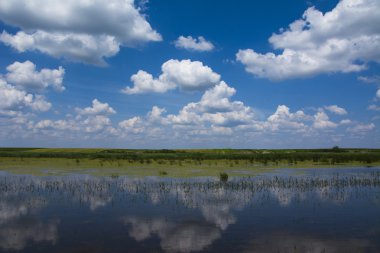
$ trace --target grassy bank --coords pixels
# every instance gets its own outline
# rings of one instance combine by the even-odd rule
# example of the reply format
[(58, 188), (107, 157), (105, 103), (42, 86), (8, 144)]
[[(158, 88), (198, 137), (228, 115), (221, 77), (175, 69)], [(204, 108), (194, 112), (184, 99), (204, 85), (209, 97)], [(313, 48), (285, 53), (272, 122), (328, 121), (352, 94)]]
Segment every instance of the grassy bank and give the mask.
[(270, 150), (238, 150), (234, 149), (182, 150), (142, 150), (120, 149), (57, 149), (25, 148), (0, 148), (0, 169), (20, 173), (43, 174), (47, 172), (56, 173), (85, 172), (103, 175), (116, 175), (123, 174), (144, 176), (149, 175), (176, 176), (194, 176), (217, 175), (221, 172), (227, 172), (232, 175), (237, 174), (253, 174), (275, 168), (297, 168), (351, 166), (380, 166), (380, 149), (343, 149), (339, 148), (327, 149)]

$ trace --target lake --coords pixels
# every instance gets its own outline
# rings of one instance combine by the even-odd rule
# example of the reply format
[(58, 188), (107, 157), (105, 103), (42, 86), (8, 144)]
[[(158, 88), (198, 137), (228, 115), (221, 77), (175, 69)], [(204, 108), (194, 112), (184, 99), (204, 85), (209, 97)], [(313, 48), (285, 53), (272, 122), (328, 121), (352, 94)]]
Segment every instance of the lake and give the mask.
[(218, 177), (202, 177), (186, 178), (118, 176), (102, 177), (83, 174), (54, 175), (48, 174), (44, 176), (19, 175), (0, 170), (0, 252), (179, 252), (310, 252), (314, 253), (331, 252), (380, 252), (380, 167), (369, 168), (287, 169), (281, 169), (255, 175), (247, 175), (242, 172), (242, 177), (230, 177), (227, 182), (221, 182)]

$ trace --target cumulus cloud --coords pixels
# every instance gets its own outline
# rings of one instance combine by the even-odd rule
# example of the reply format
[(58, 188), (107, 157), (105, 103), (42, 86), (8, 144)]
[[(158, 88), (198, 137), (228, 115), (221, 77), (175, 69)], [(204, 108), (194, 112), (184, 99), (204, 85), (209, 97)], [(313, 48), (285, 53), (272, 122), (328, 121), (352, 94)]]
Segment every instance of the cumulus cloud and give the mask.
[(0, 109), (3, 115), (7, 114), (9, 116), (13, 113), (24, 111), (28, 109), (42, 112), (47, 111), (52, 107), (51, 103), (47, 101), (45, 97), (42, 93), (51, 87), (56, 91), (62, 91), (66, 88), (63, 85), (63, 81), (65, 70), (61, 67), (54, 69), (50, 69), (44, 68), (38, 71), (35, 64), (30, 61), (20, 62), (16, 61), (6, 67), (7, 73), (0, 75)]
[(216, 73), (209, 67), (205, 65), (200, 61), (182, 60), (181, 61), (172, 59), (167, 61), (161, 66), (162, 74), (157, 78), (155, 78), (150, 74), (142, 70), (131, 76), (131, 80), (133, 83), (133, 87), (127, 87), (121, 91), (127, 94), (135, 94), (152, 92), (159, 93), (164, 93), (177, 87), (183, 90), (203, 90), (213, 86), (220, 81), (220, 75)]
[(51, 86), (57, 91), (62, 91), (66, 89), (63, 85), (63, 79), (65, 71), (61, 66), (57, 69), (48, 69), (44, 68), (39, 71), (36, 70), (36, 66), (32, 61), (18, 62), (17, 61), (10, 65), (6, 68), (8, 72), (5, 76), (5, 78), (8, 82), (17, 87), (28, 90), (41, 91)]
[(93, 99), (91, 107), (79, 108), (75, 108), (77, 115), (74, 117), (69, 115), (64, 119), (55, 120), (47, 119), (42, 119), (35, 123), (33, 121), (29, 126), (29, 128), (33, 129), (36, 133), (40, 132), (46, 135), (55, 136), (59, 136), (63, 132), (72, 134), (80, 136), (90, 134), (113, 134), (115, 129), (112, 126), (112, 122), (109, 116), (114, 114), (117, 112), (107, 103), (102, 103), (97, 99)]
[(279, 80), (309, 76), (324, 73), (343, 72), (341, 73), (358, 72), (367, 68), (367, 62), (380, 62), (380, 30), (376, 24), (380, 23), (380, 16), (376, 14), (380, 8), (379, 0), (341, 0), (334, 9), (324, 14), (313, 7), (308, 8), (304, 13), (302, 18), (291, 23), (287, 29), (281, 29), (280, 33), (272, 35), (268, 40), (275, 49), (283, 51), (279, 54), (271, 53), (261, 54), (251, 49), (239, 50), (235, 58), (244, 64), (246, 71), (259, 77), (274, 80)]
[(204, 37), (200, 36), (198, 38), (194, 38), (191, 36), (183, 37), (185, 36), (179, 36), (177, 40), (174, 42), (176, 47), (192, 51), (201, 51), (199, 52), (207, 51), (211, 51), (214, 49), (214, 45), (209, 41), (207, 41)]
[(335, 114), (340, 115), (346, 115), (347, 113), (347, 111), (343, 108), (336, 105), (331, 105), (329, 106), (325, 106), (324, 108), (329, 111)]
[[(36, 122), (17, 110), (17, 106), (33, 107), (26, 102), (12, 103), (12, 109), (8, 106), (0, 108), (0, 123), (3, 127), (2, 136), (9, 136), (5, 133), (18, 133), (48, 136), (56, 138), (94, 140), (106, 138), (119, 141), (127, 140), (132, 145), (146, 145), (154, 143), (161, 145), (177, 143), (179, 139), (185, 141), (180, 145), (189, 145), (197, 143), (219, 143), (220, 140), (224, 140), (226, 144), (233, 142), (238, 146), (254, 141), (262, 144), (263, 140), (256, 141), (261, 137), (271, 141), (272, 136), (278, 142), (277, 136), (282, 135), (287, 137), (298, 136), (302, 140), (322, 135), (334, 137), (337, 132), (348, 132), (351, 137), (358, 135), (365, 135), (375, 128), (374, 124), (359, 122), (346, 118), (336, 122), (332, 121), (326, 113), (327, 108), (342, 114), (342, 107), (334, 106), (319, 107), (318, 111), (312, 113), (305, 110), (292, 111), (287, 105), (279, 105), (274, 112), (265, 117), (264, 114), (238, 100), (233, 100), (236, 90), (223, 81), (219, 81), (219, 83), (205, 91), (198, 101), (188, 103), (176, 112), (167, 112), (165, 108), (153, 106), (151, 110), (145, 114), (123, 119), (115, 122), (109, 116), (117, 112), (107, 103), (94, 99), (91, 106), (80, 108), (75, 108), (76, 115), (69, 114), (63, 119), (41, 119)], [(33, 96), (33, 103), (39, 99)], [(8, 100), (1, 99), (2, 104)], [(229, 138), (219, 138), (222, 136), (229, 136)], [(294, 139), (290, 138), (292, 146)], [(281, 139), (284, 143), (289, 140)]]
[(321, 111), (320, 112), (316, 112), (318, 113), (314, 115), (314, 120), (313, 127), (317, 129), (324, 129), (335, 128), (339, 125), (335, 123), (331, 121), (330, 121), (328, 116), (325, 112)]
[(380, 98), (380, 89), (378, 89), (376, 93), (376, 96), (379, 100)]
[(103, 114), (105, 115), (114, 114), (117, 112), (111, 107), (110, 107), (108, 103), (103, 103), (98, 100), (99, 99), (94, 99), (92, 102), (92, 106), (81, 109), (82, 108), (76, 108), (76, 112), (81, 115), (98, 115)]
[(46, 2), (38, 0), (33, 0), (26, 3), (21, 0), (5, 0), (0, 3), (0, 19), (6, 23), (18, 27), (22, 30), (13, 35), (4, 31), (0, 38), (3, 42), (21, 52), (29, 50), (36, 50), (57, 57), (63, 57), (71, 60), (100, 65), (105, 65), (104, 58), (117, 54), (120, 46), (134, 47), (145, 42), (162, 40), (161, 35), (151, 28), (145, 17), (134, 4), (134, 0), (114, 0), (110, 1), (104, 0), (89, 1), (85, 0), (72, 0), (64, 1), (54, 0)]
[(48, 111), (51, 107), (51, 103), (47, 102), (42, 95), (34, 95), (26, 92), (26, 91), (18, 89), (14, 86), (1, 79), (0, 80), (0, 109), (6, 110), (15, 111), (21, 110), (25, 108), (29, 108), (35, 111)]
[(11, 46), (20, 52), (31, 51), (39, 51), (50, 55), (57, 58), (63, 57), (69, 60), (82, 62), (101, 66), (106, 64), (104, 60), (105, 57), (110, 57), (118, 53), (120, 45), (114, 37), (102, 35), (72, 34), (53, 33), (49, 32), (40, 31), (30, 34), (28, 34), (22, 31), (12, 35), (4, 31), (0, 36), (0, 40), (7, 45)]
[(222, 126), (226, 126), (239, 125), (247, 123), (255, 116), (252, 109), (246, 106), (241, 101), (230, 101), (230, 97), (234, 95), (237, 91), (233, 88), (228, 86), (225, 82), (221, 81), (219, 84), (206, 91), (199, 102), (193, 102), (184, 106), (177, 115), (168, 115), (168, 119), (171, 123), (181, 125), (188, 125), (195, 124), (195, 125), (208, 123), (213, 125)]
[(290, 113), (290, 108), (285, 105), (279, 105), (275, 113), (268, 117), (266, 122), (264, 122), (264, 128), (268, 128), (273, 131), (276, 131), (280, 129), (287, 129), (304, 130), (306, 127), (304, 121), (310, 120), (311, 117), (307, 115), (302, 111), (300, 110), (294, 113)]

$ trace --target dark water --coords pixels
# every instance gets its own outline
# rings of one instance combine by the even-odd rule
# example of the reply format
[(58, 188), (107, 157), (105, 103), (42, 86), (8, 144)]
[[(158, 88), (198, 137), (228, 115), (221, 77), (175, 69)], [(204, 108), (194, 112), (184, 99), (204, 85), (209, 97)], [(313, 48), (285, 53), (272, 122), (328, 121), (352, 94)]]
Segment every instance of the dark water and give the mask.
[(97, 177), (85, 175), (53, 176), (42, 177), (10, 174), (6, 172), (0, 172), (0, 252), (269, 252), (380, 252), (380, 168), (358, 168), (356, 169), (332, 169), (296, 171), (284, 170), (253, 177), (232, 178), (226, 183), (219, 182), (218, 178), (194, 178), (190, 179), (110, 177)]

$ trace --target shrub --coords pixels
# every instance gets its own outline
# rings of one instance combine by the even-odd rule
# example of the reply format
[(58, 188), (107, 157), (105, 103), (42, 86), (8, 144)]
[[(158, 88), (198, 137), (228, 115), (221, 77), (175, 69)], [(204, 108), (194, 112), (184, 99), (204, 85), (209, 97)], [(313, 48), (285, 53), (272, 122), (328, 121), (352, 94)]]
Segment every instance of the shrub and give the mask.
[(228, 180), (228, 174), (224, 172), (221, 172), (219, 175), (220, 181), (223, 182), (227, 182)]

